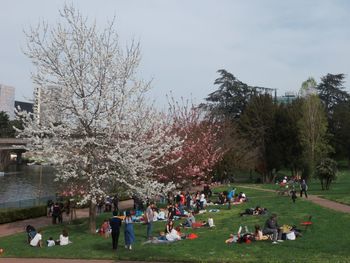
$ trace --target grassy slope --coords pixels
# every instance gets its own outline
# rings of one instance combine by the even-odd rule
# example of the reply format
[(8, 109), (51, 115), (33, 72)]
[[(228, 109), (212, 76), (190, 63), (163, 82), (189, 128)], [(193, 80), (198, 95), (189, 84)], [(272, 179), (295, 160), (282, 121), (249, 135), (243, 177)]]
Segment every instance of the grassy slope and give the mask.
[[(320, 181), (314, 178), (308, 182), (309, 188), (308, 193), (318, 195), (324, 198), (342, 203), (350, 205), (350, 169), (344, 166), (341, 166), (337, 175), (337, 180), (332, 183), (329, 190), (323, 190), (322, 191)], [(277, 189), (278, 187), (273, 184), (267, 184), (263, 185), (259, 184), (253, 185), (250, 186), (266, 188), (269, 189)], [(279, 174), (290, 176), (291, 175), (287, 171), (283, 171)], [(299, 190), (299, 188), (296, 189)]]
[(329, 191), (322, 191), (321, 188), (320, 182), (317, 180), (315, 180), (311, 183), (309, 192), (312, 194), (316, 194), (325, 198), (350, 205), (350, 171), (347, 167), (347, 169), (341, 168), (337, 176), (337, 180), (332, 183)]
[[(320, 207), (304, 200), (299, 199), (295, 205), (291, 203), (290, 199), (285, 197), (278, 197), (273, 193), (264, 192), (245, 189), (244, 191), (250, 196), (250, 203), (235, 206), (230, 211), (224, 206), (219, 213), (206, 214), (196, 218), (206, 220), (211, 214), (216, 225), (215, 229), (204, 228), (191, 231), (198, 234), (199, 238), (195, 240), (185, 240), (171, 244), (149, 245), (143, 245), (146, 229), (145, 225), (135, 224), (135, 229), (137, 241), (132, 251), (126, 251), (123, 246), (123, 234), (120, 238), (120, 246), (117, 254), (111, 250), (111, 240), (107, 240), (97, 235), (91, 235), (86, 232), (86, 221), (79, 225), (69, 225), (68, 227), (73, 244), (66, 247), (57, 247), (37, 249), (29, 247), (25, 242), (25, 234), (19, 234), (0, 239), (0, 246), (6, 250), (3, 256), (12, 257), (39, 257), (62, 258), (93, 258), (106, 259), (115, 258), (132, 260), (198, 262), (290, 262), (294, 260), (298, 262), (305, 262), (307, 257), (309, 262), (330, 261), (336, 261), (341, 262), (350, 261), (350, 252), (348, 248), (350, 243), (350, 235), (344, 235), (350, 226), (350, 215), (334, 212)], [(257, 205), (261, 205), (278, 214), (280, 224), (298, 224), (306, 218), (309, 214), (313, 215), (314, 225), (305, 233), (303, 237), (295, 241), (287, 241), (281, 244), (274, 245), (266, 241), (257, 242), (250, 244), (237, 244), (225, 245), (224, 240), (228, 238), (229, 234), (237, 231), (239, 225), (247, 225), (251, 230), (256, 223), (263, 225), (267, 217), (239, 217), (238, 213), (248, 207), (252, 207)], [(43, 230), (44, 240), (50, 236), (57, 238), (61, 230), (62, 226), (51, 226)], [(154, 233), (164, 229), (165, 222), (155, 223)], [(99, 217), (100, 223), (106, 215)]]

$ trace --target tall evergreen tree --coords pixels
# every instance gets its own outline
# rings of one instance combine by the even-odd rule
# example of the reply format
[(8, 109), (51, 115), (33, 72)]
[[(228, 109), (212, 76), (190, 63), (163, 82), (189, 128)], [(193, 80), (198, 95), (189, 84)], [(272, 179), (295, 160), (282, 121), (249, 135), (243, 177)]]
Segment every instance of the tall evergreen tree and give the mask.
[(343, 74), (326, 74), (328, 75), (322, 77), (320, 82), (316, 87), (320, 98), (324, 104), (326, 108), (326, 111), (329, 117), (333, 113), (334, 109), (335, 106), (340, 103), (348, 101), (350, 97), (348, 93), (344, 90), (346, 88), (342, 85), (344, 84), (345, 75)]
[(232, 119), (238, 118), (244, 110), (252, 95), (256, 93), (256, 89), (238, 80), (234, 75), (223, 69), (218, 70), (220, 77), (215, 80), (214, 84), (220, 86), (217, 90), (209, 94), (206, 99), (207, 103), (202, 105), (213, 113), (214, 115)]

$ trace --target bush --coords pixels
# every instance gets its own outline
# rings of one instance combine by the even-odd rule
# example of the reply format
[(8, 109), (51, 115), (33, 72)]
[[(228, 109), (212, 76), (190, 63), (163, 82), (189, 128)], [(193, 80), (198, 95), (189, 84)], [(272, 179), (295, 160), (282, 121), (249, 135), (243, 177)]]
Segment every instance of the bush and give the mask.
[(10, 209), (0, 210), (0, 224), (7, 223), (30, 218), (34, 218), (38, 217), (45, 216), (47, 211), (45, 206), (37, 206), (35, 207)]

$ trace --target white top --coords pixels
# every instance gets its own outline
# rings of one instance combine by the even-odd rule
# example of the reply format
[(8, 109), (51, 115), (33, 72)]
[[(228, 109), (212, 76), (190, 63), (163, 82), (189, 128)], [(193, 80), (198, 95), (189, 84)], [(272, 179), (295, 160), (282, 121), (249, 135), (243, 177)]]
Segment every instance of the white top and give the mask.
[(164, 211), (160, 211), (158, 215), (158, 219), (161, 220), (165, 220), (165, 212)]
[(42, 240), (42, 235), (39, 233), (38, 232), (30, 242), (30, 245), (34, 247), (38, 246), (40, 240)]
[(55, 246), (55, 241), (53, 240), (47, 240), (47, 246), (50, 247)]
[(208, 221), (209, 227), (214, 227), (215, 226), (214, 223), (213, 218), (208, 218)]
[(153, 214), (153, 221), (158, 221), (158, 215), (157, 211), (154, 211)]
[(200, 201), (203, 202), (204, 202), (205, 198), (205, 195), (202, 193), (200, 196)]
[(172, 241), (181, 240), (181, 238), (178, 234), (178, 232), (174, 229), (172, 229), (171, 232), (166, 235), (166, 239), (169, 241)]
[(61, 234), (59, 238), (60, 240), (60, 244), (61, 246), (66, 245), (70, 244), (69, 243), (69, 237), (67, 237), (69, 236), (65, 237)]

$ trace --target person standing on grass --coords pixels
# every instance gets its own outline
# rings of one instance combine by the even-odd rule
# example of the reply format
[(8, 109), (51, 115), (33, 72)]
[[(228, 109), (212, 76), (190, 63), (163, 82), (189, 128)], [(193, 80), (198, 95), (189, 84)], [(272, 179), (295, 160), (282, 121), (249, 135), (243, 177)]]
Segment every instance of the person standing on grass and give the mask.
[(293, 202), (294, 204), (297, 198), (297, 193), (294, 187), (293, 188), (290, 193), (291, 194), (291, 198)]
[(113, 216), (109, 221), (112, 232), (111, 234), (112, 238), (112, 248), (115, 250), (117, 250), (119, 237), (120, 233), (120, 229), (122, 222), (122, 221), (118, 216), (117, 218), (118, 214), (117, 211), (113, 211)]
[(125, 240), (125, 248), (132, 250), (132, 244), (133, 244), (135, 240), (135, 236), (133, 226), (133, 222), (130, 211), (126, 211), (125, 224), (124, 238)]
[(303, 179), (300, 185), (300, 196), (301, 198), (303, 193), (304, 193), (306, 198), (308, 198), (307, 192), (308, 188), (307, 184), (306, 183), (305, 179)]
[(61, 210), (59, 204), (56, 202), (53, 207), (52, 212), (52, 224), (57, 224), (57, 220), (59, 217), (61, 213)]
[(147, 226), (147, 239), (151, 239), (152, 233), (153, 222), (154, 216), (153, 210), (154, 208), (154, 204), (152, 201), (147, 208), (145, 212), (145, 222)]

